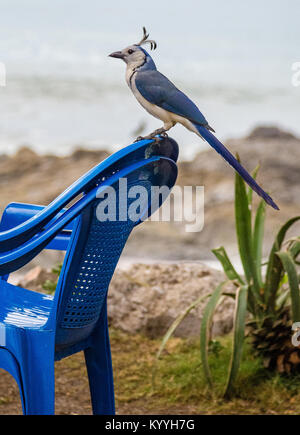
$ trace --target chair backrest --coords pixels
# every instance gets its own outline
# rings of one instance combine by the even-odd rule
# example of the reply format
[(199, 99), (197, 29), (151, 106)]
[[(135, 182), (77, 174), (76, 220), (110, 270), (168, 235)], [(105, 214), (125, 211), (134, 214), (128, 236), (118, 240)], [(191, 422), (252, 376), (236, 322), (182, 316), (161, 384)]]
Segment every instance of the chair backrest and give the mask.
[[(158, 156), (168, 158), (175, 162), (178, 156), (178, 145), (172, 138), (161, 138), (158, 143), (153, 141), (145, 140), (130, 145), (113, 154), (82, 176), (46, 207), (12, 203), (7, 206), (2, 216), (0, 226), (0, 279), (6, 280), (9, 274), (19, 269), (29, 262), (45, 248), (60, 249), (65, 249), (70, 238), (67, 229), (73, 228), (76, 218), (90, 203), (94, 199), (96, 187), (102, 185), (110, 177), (131, 166)], [(85, 193), (76, 204), (68, 209), (63, 208), (82, 193)]]
[[(88, 337), (98, 320), (107, 294), (109, 284), (122, 251), (133, 227), (152, 212), (152, 186), (167, 186), (171, 189), (177, 179), (177, 166), (171, 159), (160, 157), (145, 160), (126, 169), (108, 174), (105, 185), (101, 185), (100, 193), (81, 213), (74, 226), (71, 241), (64, 262), (56, 292), (57, 302), (56, 327), (56, 349), (60, 350)], [(99, 209), (103, 212), (105, 204), (115, 212), (115, 220), (99, 220)], [(116, 195), (112, 197), (113, 204), (108, 202), (109, 192), (108, 187), (113, 189)], [(126, 188), (123, 182), (121, 193), (119, 180), (126, 181)], [(161, 204), (155, 204), (156, 208)], [(141, 198), (143, 191), (145, 195)]]
[(13, 208), (11, 214), (7, 209), (1, 221), (0, 244), (0, 254), (17, 248), (27, 242), (39, 232), (52, 225), (53, 219), (57, 219), (58, 212), (77, 196), (83, 192), (95, 187), (96, 183), (100, 184), (111, 174), (137, 162), (155, 155), (165, 156), (176, 162), (178, 155), (178, 145), (172, 138), (163, 138), (157, 143), (150, 140), (145, 140), (134, 143), (116, 152), (100, 163), (83, 175), (56, 198), (46, 207), (42, 207), (39, 211), (29, 215), (26, 221), (22, 220), (18, 222), (18, 214), (14, 214)]

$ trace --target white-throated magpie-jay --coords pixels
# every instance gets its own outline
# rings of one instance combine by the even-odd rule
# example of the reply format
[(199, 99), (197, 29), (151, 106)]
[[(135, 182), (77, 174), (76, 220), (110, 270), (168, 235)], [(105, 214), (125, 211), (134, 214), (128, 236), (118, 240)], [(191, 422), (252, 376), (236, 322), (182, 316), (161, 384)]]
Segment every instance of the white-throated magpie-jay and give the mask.
[(158, 135), (166, 135), (166, 132), (177, 123), (180, 123), (189, 130), (195, 133), (210, 144), (242, 177), (256, 193), (260, 196), (271, 206), (276, 210), (278, 207), (271, 198), (257, 183), (253, 178), (222, 143), (213, 135), (214, 131), (196, 105), (170, 81), (162, 74), (158, 71), (152, 58), (142, 45), (146, 43), (150, 44), (151, 49), (156, 49), (156, 42), (148, 39), (148, 35), (145, 28), (143, 28), (144, 34), (142, 40), (138, 43), (127, 47), (121, 51), (114, 52), (108, 56), (121, 59), (127, 64), (126, 75), (126, 81), (138, 101), (151, 115), (163, 121), (164, 125), (163, 128), (158, 129), (144, 138), (153, 138)]

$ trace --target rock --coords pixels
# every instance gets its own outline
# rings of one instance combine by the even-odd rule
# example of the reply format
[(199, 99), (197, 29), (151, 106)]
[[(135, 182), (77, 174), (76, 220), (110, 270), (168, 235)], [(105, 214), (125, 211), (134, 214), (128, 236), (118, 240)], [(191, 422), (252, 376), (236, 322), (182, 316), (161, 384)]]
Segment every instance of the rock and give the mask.
[(294, 135), (289, 132), (282, 130), (275, 126), (259, 126), (255, 128), (254, 128), (250, 134), (248, 135), (247, 139), (279, 139), (283, 140), (296, 139)]
[(54, 281), (57, 279), (57, 275), (55, 274), (50, 270), (45, 269), (40, 266), (36, 266), (28, 271), (19, 282), (17, 285), (24, 288), (35, 291), (42, 292), (44, 291), (43, 286), (44, 283), (48, 280)]
[(104, 159), (109, 155), (106, 151), (102, 150), (87, 150), (83, 148), (79, 147), (80, 148), (75, 149), (71, 156), (70, 156), (72, 160), (77, 161), (82, 161), (83, 159), (87, 159), (97, 161), (99, 162)]
[[(186, 310), (190, 304), (200, 297), (209, 295), (224, 278), (222, 273), (198, 263), (174, 263), (172, 264), (153, 264), (149, 265), (141, 264), (132, 265), (129, 270), (117, 270), (112, 280), (108, 295), (108, 316), (110, 325), (130, 333), (142, 333), (152, 338), (163, 336), (175, 319)], [(231, 298), (226, 298), (216, 311), (213, 322), (212, 330), (213, 336), (227, 334), (232, 329), (233, 319), (234, 303)], [(202, 313), (208, 299), (206, 299), (188, 314), (176, 330), (175, 335), (183, 337), (192, 337), (199, 336)]]

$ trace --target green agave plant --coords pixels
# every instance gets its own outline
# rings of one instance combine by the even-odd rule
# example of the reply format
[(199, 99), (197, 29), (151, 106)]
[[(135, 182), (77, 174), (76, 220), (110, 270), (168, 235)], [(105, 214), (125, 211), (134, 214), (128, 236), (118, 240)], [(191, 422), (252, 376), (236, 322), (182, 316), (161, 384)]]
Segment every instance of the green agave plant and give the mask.
[[(296, 268), (298, 256), (300, 252), (300, 238), (292, 239), (285, 245), (287, 249), (283, 250), (283, 243), (287, 232), (294, 223), (300, 220), (300, 216), (292, 218), (283, 225), (276, 236), (266, 263), (262, 264), (262, 254), (266, 208), (265, 202), (261, 200), (254, 214), (252, 203), (252, 190), (248, 188), (242, 178), (236, 173), (235, 182), (235, 220), (238, 248), (244, 274), (239, 274), (234, 267), (224, 247), (217, 248), (212, 251), (222, 265), (226, 278), (211, 294), (203, 313), (200, 331), (200, 354), (205, 377), (209, 385), (213, 387), (213, 381), (208, 361), (211, 325), (216, 307), (220, 304), (224, 297), (233, 297), (235, 302), (232, 349), (231, 361), (229, 366), (227, 383), (224, 390), (224, 396), (228, 397), (232, 394), (235, 380), (237, 376), (242, 356), (247, 319), (250, 315), (254, 329), (260, 329), (267, 319), (277, 319), (281, 312), (291, 306), (291, 318), (294, 323), (300, 321), (300, 307), (299, 282)], [(200, 298), (189, 306), (171, 326), (165, 335), (155, 359), (159, 359), (168, 340), (184, 317), (193, 309), (202, 302), (204, 298)], [(230, 294), (225, 292), (225, 287), (228, 282), (234, 282), (236, 291)], [(258, 166), (252, 175), (256, 177), (258, 170)], [(263, 266), (267, 266), (266, 273), (263, 273)]]

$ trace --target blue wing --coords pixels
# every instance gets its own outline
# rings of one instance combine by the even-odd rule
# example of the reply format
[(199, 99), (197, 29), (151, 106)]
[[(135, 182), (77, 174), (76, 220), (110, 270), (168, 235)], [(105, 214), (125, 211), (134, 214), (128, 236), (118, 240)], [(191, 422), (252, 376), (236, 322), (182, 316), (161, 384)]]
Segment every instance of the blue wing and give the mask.
[(141, 71), (136, 74), (135, 83), (138, 90), (146, 100), (168, 111), (184, 117), (190, 120), (195, 126), (203, 138), (235, 169), (256, 193), (260, 196), (270, 205), (276, 210), (278, 207), (267, 193), (262, 189), (245, 169), (226, 148), (209, 130), (213, 130), (209, 125), (205, 118), (194, 103), (171, 82), (163, 75), (156, 70), (148, 70), (146, 71)]
[(184, 117), (197, 124), (209, 127), (208, 122), (195, 104), (169, 80), (162, 74), (156, 70), (150, 70), (146, 71), (141, 71), (136, 74), (135, 83), (138, 90), (145, 99), (150, 102), (168, 111)]

